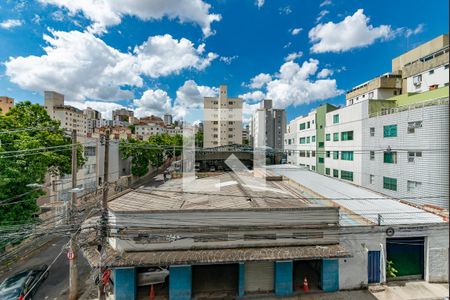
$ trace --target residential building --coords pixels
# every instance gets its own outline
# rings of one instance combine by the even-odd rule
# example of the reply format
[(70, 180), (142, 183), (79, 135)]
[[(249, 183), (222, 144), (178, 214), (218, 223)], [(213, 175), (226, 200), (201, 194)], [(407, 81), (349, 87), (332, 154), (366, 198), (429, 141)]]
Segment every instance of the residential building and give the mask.
[(227, 85), (221, 85), (219, 89), (219, 95), (216, 97), (204, 97), (204, 127), (203, 146), (207, 148), (233, 144), (242, 144), (242, 99), (238, 98), (228, 98), (227, 89)]
[[(168, 283), (155, 283), (154, 290), (158, 290), (159, 296), (171, 299), (195, 299), (207, 292), (208, 297), (220, 299), (275, 296), (282, 297), (291, 296), (301, 288), (306, 276), (310, 290), (329, 292), (361, 288), (373, 283), (383, 283), (389, 280), (384, 271), (388, 260), (392, 261), (400, 279), (415, 278), (431, 282), (448, 282), (448, 225), (443, 216), (408, 205), (360, 187), (295, 166), (280, 165), (267, 167), (266, 186), (266, 190), (255, 189), (236, 181), (232, 174), (226, 173), (213, 177), (199, 179), (191, 184), (192, 189), (203, 192), (181, 193), (183, 179), (173, 179), (159, 186), (156, 193), (152, 187), (146, 187), (123, 194), (110, 201), (108, 207), (111, 232), (105, 251), (107, 258), (102, 263), (113, 271), (115, 299), (135, 299), (137, 294), (148, 295), (151, 287), (141, 285), (141, 268), (151, 266), (167, 266), (169, 272)], [(97, 244), (84, 243), (82, 250), (92, 267), (100, 267)], [(208, 193), (205, 187), (213, 185), (215, 179), (220, 190)], [(258, 177), (251, 177), (252, 182), (257, 182)], [(408, 260), (403, 258), (408, 252)]]
[(6, 96), (0, 96), (0, 114), (6, 114), (14, 105), (14, 99)]
[(284, 148), (284, 136), (286, 129), (286, 114), (284, 109), (274, 109), (272, 106), (272, 100), (263, 100), (261, 103), (261, 107), (254, 112), (252, 119), (252, 144), (254, 148), (260, 148), (269, 147), (277, 151), (282, 151)]
[(167, 126), (172, 125), (173, 121), (172, 115), (168, 113), (164, 114), (164, 124)]
[(86, 121), (86, 129), (88, 134), (91, 133), (93, 133), (100, 123), (100, 121), (102, 118), (102, 117), (100, 112), (89, 107), (87, 109), (83, 110), (83, 114), (85, 115)]
[(129, 119), (130, 117), (134, 117), (134, 113), (132, 110), (128, 110), (123, 108), (122, 109), (118, 109), (113, 111), (112, 114), (112, 119), (116, 121), (119, 121), (129, 123)]
[(53, 91), (44, 91), (44, 106), (48, 113), (51, 118), (59, 121), (62, 127), (69, 131), (76, 130), (79, 135), (87, 135), (87, 126), (86, 117), (82, 110), (69, 105), (65, 105), (64, 100), (64, 95)]
[(160, 124), (162, 123), (142, 123), (135, 126), (135, 134), (142, 139), (147, 139), (151, 136), (153, 135), (166, 133), (173, 136), (178, 134), (181, 135), (183, 134), (183, 129), (179, 127), (166, 127), (162, 125)]
[(251, 145), (252, 144), (251, 141), (250, 130), (250, 126), (247, 124), (242, 130), (242, 134), (243, 144)]

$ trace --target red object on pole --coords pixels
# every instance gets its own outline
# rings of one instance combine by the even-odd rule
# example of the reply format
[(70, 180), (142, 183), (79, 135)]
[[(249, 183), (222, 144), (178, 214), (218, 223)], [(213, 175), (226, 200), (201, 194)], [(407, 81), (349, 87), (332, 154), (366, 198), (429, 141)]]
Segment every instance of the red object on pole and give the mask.
[(303, 283), (303, 290), (306, 292), (310, 291), (309, 290), (308, 282), (306, 276), (305, 277)]
[(153, 300), (155, 297), (154, 285), (152, 283), (150, 290), (150, 299)]

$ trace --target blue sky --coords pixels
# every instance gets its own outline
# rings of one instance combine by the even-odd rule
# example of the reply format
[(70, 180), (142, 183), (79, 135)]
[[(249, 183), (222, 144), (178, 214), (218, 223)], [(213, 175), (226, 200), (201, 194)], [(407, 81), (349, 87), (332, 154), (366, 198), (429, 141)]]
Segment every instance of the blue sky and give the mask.
[[(115, 7), (112, 0), (102, 0), (88, 6), (89, 1), (47, 0), (25, 1), (3, 0), (0, 5), (0, 93), (21, 100), (43, 103), (43, 90), (52, 89), (64, 93), (70, 104), (80, 107), (92, 106), (107, 115), (114, 108), (121, 106), (133, 108), (138, 115), (159, 114), (170, 111), (178, 115), (182, 106), (201, 107), (201, 97), (214, 94), (219, 84), (227, 84), (230, 96), (243, 96), (250, 106), (264, 97), (273, 99), (276, 106), (286, 108), (289, 120), (310, 110), (323, 102), (344, 104), (344, 91), (375, 76), (390, 71), (392, 58), (422, 43), (448, 31), (448, 1), (433, 0), (424, 5), (422, 1), (386, 1), (329, 0), (325, 1), (262, 0), (165, 0), (125, 0), (120, 7)], [(260, 73), (266, 74), (251, 81)]]

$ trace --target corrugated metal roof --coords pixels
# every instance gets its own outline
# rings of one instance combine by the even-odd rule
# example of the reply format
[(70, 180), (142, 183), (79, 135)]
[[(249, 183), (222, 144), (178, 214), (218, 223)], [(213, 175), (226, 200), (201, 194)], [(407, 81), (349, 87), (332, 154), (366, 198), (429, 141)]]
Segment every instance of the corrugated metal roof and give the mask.
[[(311, 190), (331, 200), (340, 206), (357, 214), (374, 223), (378, 223), (378, 215), (381, 215), (381, 225), (408, 224), (439, 223), (444, 222), (442, 217), (436, 215), (403, 203), (399, 201), (361, 187), (310, 171), (305, 168), (289, 165), (277, 165), (275, 166), (268, 166), (267, 169), (275, 174), (285, 176)], [(355, 224), (349, 219), (352, 215), (346, 215), (341, 217), (341, 225), (346, 226)]]

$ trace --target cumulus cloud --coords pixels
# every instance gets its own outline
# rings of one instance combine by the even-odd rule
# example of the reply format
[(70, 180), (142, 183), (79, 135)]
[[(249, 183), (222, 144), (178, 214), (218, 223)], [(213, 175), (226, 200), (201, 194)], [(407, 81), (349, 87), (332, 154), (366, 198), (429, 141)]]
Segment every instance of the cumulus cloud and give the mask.
[(94, 1), (88, 0), (38, 0), (40, 3), (54, 5), (60, 8), (67, 9), (71, 15), (82, 14), (93, 23), (89, 28), (94, 33), (104, 32), (108, 27), (120, 24), (123, 16), (133, 16), (145, 21), (150, 20), (158, 20), (166, 17), (169, 19), (177, 19), (182, 23), (189, 22), (199, 24), (205, 37), (212, 34), (211, 23), (215, 21), (220, 21), (222, 15), (210, 13), (211, 5), (206, 3), (202, 0), (124, 0), (120, 1), (114, 0), (98, 0)]
[(251, 79), (249, 86), (254, 89), (258, 89), (263, 87), (264, 85), (272, 80), (272, 76), (269, 74), (263, 73), (261, 73)]
[(333, 70), (326, 68), (323, 69), (319, 72), (317, 74), (317, 78), (326, 78), (334, 74)]
[(7, 19), (9, 20), (5, 20), (0, 23), (0, 28), (7, 29), (7, 30), (10, 29), (17, 27), (19, 27), (23, 25), (23, 21), (18, 19)]
[(317, 17), (316, 20), (317, 23), (321, 21), (324, 17), (330, 13), (328, 10), (322, 10)]
[(321, 7), (327, 6), (332, 4), (332, 1), (330, 0), (325, 0), (320, 4), (320, 8)]
[(257, 91), (250, 92), (240, 95), (239, 94), (239, 98), (241, 98), (246, 101), (254, 102), (256, 101), (260, 101), (264, 99), (265, 99), (265, 94), (261, 91), (257, 90)]
[(425, 25), (422, 23), (415, 28), (413, 29), (408, 28), (404, 29), (406, 38), (407, 37), (411, 37), (410, 36), (418, 34), (423, 32)]
[(303, 56), (303, 52), (301, 51), (297, 51), (299, 52), (294, 52), (287, 55), (284, 59), (286, 61), (293, 61)]
[(256, 0), (255, 3), (256, 6), (257, 4), (258, 8), (260, 8), (264, 5), (265, 1), (266, 0)]
[(176, 91), (176, 97), (175, 106), (182, 106), (186, 108), (199, 108), (203, 107), (203, 97), (213, 97), (218, 95), (219, 89), (215, 87), (203, 86), (197, 84), (194, 80), (188, 80)]
[(230, 65), (234, 60), (238, 58), (238, 56), (236, 55), (232, 56), (228, 56), (230, 57), (222, 56), (218, 59), (228, 65)]
[(201, 70), (208, 66), (216, 55), (209, 53), (203, 57), (204, 45), (195, 48), (189, 40), (184, 39), (176, 40), (169, 35), (149, 37), (147, 41), (140, 46), (136, 47), (133, 53), (123, 53), (111, 47), (91, 33), (75, 31), (66, 32), (60, 31), (51, 31), (51, 35), (43, 35), (48, 46), (44, 47), (45, 54), (41, 56), (33, 56), (11, 58), (5, 62), (6, 74), (12, 82), (25, 89), (36, 91), (49, 90), (55, 90), (64, 93), (69, 100), (83, 101), (87, 99), (111, 101), (132, 98), (133, 94), (127, 87), (141, 87), (143, 83), (143, 74), (154, 78), (180, 72), (181, 70), (191, 68)]
[(143, 94), (140, 99), (136, 99), (132, 102), (135, 106), (135, 116), (140, 118), (151, 115), (161, 115), (171, 110), (171, 99), (168, 95), (166, 91), (159, 89), (154, 90), (152, 89), (147, 89)]
[(315, 53), (332, 52), (342, 52), (357, 48), (364, 47), (372, 44), (378, 39), (391, 39), (395, 34), (390, 25), (382, 25), (375, 27), (369, 24), (370, 18), (365, 15), (363, 9), (358, 9), (354, 14), (345, 18), (345, 19), (338, 23), (329, 22), (324, 24), (319, 24), (309, 31), (309, 38), (312, 43), (311, 51)]
[(303, 29), (304, 28), (293, 28), (288, 31), (292, 34), (290, 35), (294, 35), (294, 36), (299, 34)]
[(296, 105), (307, 104), (316, 101), (323, 100), (337, 96), (344, 92), (337, 88), (337, 84), (335, 79), (321, 79), (313, 80), (318, 70), (319, 61), (315, 59), (310, 59), (300, 64), (290, 61), (284, 63), (270, 81), (265, 83), (265, 99), (273, 99), (274, 107), (281, 108), (285, 108), (291, 105), (298, 106)]
[(217, 54), (210, 52), (203, 57), (205, 50), (205, 44), (200, 44), (196, 49), (192, 42), (187, 39), (183, 38), (179, 40), (173, 39), (171, 35), (166, 34), (162, 36), (153, 36), (148, 38), (148, 40), (141, 45), (135, 48), (134, 53), (137, 59), (137, 63), (141, 72), (146, 75), (155, 78), (173, 73), (177, 73), (183, 69), (189, 68), (193, 68), (198, 70), (202, 70), (209, 66), (211, 62), (219, 56)]

